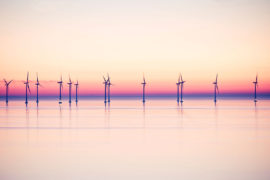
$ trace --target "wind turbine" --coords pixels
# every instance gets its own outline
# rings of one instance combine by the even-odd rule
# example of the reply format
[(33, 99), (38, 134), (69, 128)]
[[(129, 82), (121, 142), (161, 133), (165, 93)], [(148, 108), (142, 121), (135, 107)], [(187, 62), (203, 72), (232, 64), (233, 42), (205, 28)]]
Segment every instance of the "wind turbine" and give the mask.
[(37, 80), (35, 84), (37, 87), (36, 91), (37, 89), (36, 102), (38, 105), (39, 101), (39, 91), (38, 90), (40, 85), (38, 77), (38, 73), (37, 76)]
[(77, 97), (78, 91), (78, 87), (79, 83), (78, 85), (78, 79), (76, 83), (77, 84), (74, 84), (76, 88), (76, 104), (78, 101), (78, 95)]
[(110, 96), (111, 98), (110, 93), (110, 87), (112, 84), (110, 80), (109, 73), (108, 75), (107, 83), (108, 87), (108, 103), (110, 103)]
[(216, 96), (217, 92), (219, 93), (218, 84), (218, 80), (217, 82), (218, 78), (218, 74), (217, 73), (215, 82), (213, 82), (214, 86), (214, 101), (216, 104), (217, 99), (216, 101), (217, 94)]
[(180, 78), (180, 74), (177, 82), (176, 84), (177, 86), (177, 101), (179, 104), (179, 92)]
[(72, 82), (70, 76), (69, 78), (69, 82), (67, 83), (69, 86), (69, 103), (71, 103), (71, 94)]
[(105, 86), (104, 99), (104, 103), (108, 102), (107, 101), (107, 97), (106, 96), (107, 92), (107, 88), (108, 80), (106, 80), (106, 79), (103, 75), (104, 82), (103, 83)]
[(258, 75), (256, 75), (256, 81), (252, 82), (254, 83), (254, 102), (257, 102), (257, 94), (258, 80)]
[(10, 80), (8, 83), (5, 78), (4, 80), (6, 88), (6, 104), (8, 104), (8, 88), (10, 84), (13, 80)]
[(181, 77), (181, 82), (180, 80), (181, 88), (181, 101), (179, 102), (183, 103), (183, 86), (186, 81), (183, 81), (182, 74)]
[(145, 103), (145, 89), (146, 83), (144, 75), (143, 78), (143, 82), (141, 83), (143, 86), (143, 103)]
[(59, 104), (62, 104), (62, 89), (63, 87), (62, 74), (61, 77), (60, 81), (56, 82), (59, 84), (59, 90), (60, 88), (59, 95)]
[(29, 85), (29, 72), (27, 72), (27, 81), (23, 83), (26, 85), (26, 89), (25, 102), (26, 106), (28, 103), (28, 90), (30, 95), (31, 93)]

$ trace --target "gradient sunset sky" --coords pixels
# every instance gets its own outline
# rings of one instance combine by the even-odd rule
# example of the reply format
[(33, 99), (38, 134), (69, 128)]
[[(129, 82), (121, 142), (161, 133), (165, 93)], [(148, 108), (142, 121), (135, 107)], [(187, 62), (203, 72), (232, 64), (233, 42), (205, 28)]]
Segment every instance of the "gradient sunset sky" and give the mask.
[[(16, 80), (10, 86), (10, 95), (17, 95), (24, 94), (24, 82), (28, 70), (30, 74), (30, 80), (35, 81), (37, 71), (40, 80), (44, 87), (40, 89), (42, 95), (58, 95), (58, 86), (56, 82), (62, 73), (65, 83), (64, 92), (68, 91), (67, 83), (69, 73), (73, 81), (78, 79), (80, 84), (80, 94), (103, 94), (102, 76), (109, 73), (113, 82), (112, 94), (137, 94), (141, 92), (142, 77), (144, 72), (147, 83), (147, 94), (173, 94), (176, 90), (176, 82), (180, 71), (186, 81), (185, 88), (185, 93), (206, 93), (213, 92), (213, 83), (217, 72), (219, 76), (219, 87), (221, 93), (245, 93), (253, 91), (253, 82), (257, 73), (259, 77), (259, 92), (270, 93), (270, 1), (266, 0), (138, 0), (134, 1), (122, 0), (4, 0), (0, 2), (0, 78), (12, 79)], [(4, 95), (4, 83), (1, 81), (1, 95)], [(31, 89), (35, 94), (34, 82), (31, 82)]]

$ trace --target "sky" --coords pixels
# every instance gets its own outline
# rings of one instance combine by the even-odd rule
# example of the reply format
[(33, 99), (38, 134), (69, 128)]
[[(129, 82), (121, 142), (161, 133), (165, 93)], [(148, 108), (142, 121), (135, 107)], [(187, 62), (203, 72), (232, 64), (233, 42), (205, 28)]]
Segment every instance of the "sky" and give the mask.
[[(40, 90), (41, 95), (58, 95), (58, 86), (56, 82), (62, 74), (65, 82), (64, 91), (66, 95), (68, 89), (66, 83), (69, 77), (74, 81), (79, 80), (79, 92), (83, 95), (103, 94), (103, 75), (110, 74), (113, 85), (111, 92), (116, 95), (133, 94), (140, 94), (142, 90), (141, 84), (144, 73), (147, 82), (146, 93), (151, 94), (174, 94), (176, 90), (176, 82), (180, 72), (185, 80), (185, 93), (212, 93), (214, 88), (212, 83), (217, 73), (219, 74), (219, 88), (221, 93), (251, 93), (254, 87), (252, 83), (258, 73), (259, 81), (258, 93), (270, 93), (270, 1), (264, 0), (140, 0), (133, 1), (120, 0), (0, 0), (0, 79), (15, 80), (10, 86), (10, 95), (23, 95), (25, 91), (23, 81), (25, 81), (27, 72), (30, 72), (31, 91), (35, 94), (34, 83), (37, 71), (43, 86)], [(4, 96), (4, 82), (0, 83), (0, 94)]]

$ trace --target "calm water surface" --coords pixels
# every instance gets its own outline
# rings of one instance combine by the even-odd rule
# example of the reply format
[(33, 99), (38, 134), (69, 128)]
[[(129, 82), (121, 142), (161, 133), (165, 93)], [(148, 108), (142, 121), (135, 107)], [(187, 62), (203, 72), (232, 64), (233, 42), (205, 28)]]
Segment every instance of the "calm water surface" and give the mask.
[(270, 180), (270, 100), (259, 101), (255, 107), (251, 100), (220, 100), (215, 107), (212, 100), (186, 100), (183, 106), (177, 106), (174, 100), (150, 100), (143, 106), (140, 100), (113, 100), (110, 106), (105, 107), (102, 100), (81, 100), (77, 106), (73, 103), (70, 107), (66, 102), (60, 106), (54, 101), (41, 101), (38, 108), (33, 100), (26, 109), (22, 101), (11, 101), (7, 107), (2, 101), (0, 107), (0, 180), (68, 179), (178, 179), (195, 180), (200, 179), (226, 180), (231, 179)]

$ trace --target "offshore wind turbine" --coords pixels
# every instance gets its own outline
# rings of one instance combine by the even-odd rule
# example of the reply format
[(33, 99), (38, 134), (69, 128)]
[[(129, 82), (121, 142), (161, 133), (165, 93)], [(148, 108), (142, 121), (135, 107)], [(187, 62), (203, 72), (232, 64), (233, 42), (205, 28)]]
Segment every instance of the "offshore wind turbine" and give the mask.
[(78, 86), (79, 84), (77, 79), (77, 82), (74, 84), (76, 88), (76, 104), (78, 101)]
[(104, 91), (104, 103), (108, 102), (107, 101), (107, 95), (106, 97), (107, 93), (107, 88), (108, 80), (106, 80), (106, 79), (103, 75), (104, 82), (103, 83), (105, 88)]
[(146, 83), (144, 75), (143, 78), (143, 82), (141, 83), (143, 86), (143, 103), (145, 103), (145, 89)]
[(108, 87), (108, 103), (110, 103), (110, 96), (111, 98), (110, 91), (110, 87), (112, 84), (110, 80), (110, 77), (108, 73), (107, 85)]
[(180, 74), (177, 82), (176, 84), (177, 86), (177, 103), (179, 103), (179, 93), (180, 79)]
[(218, 92), (219, 94), (218, 83), (218, 75), (217, 73), (215, 82), (213, 82), (214, 86), (214, 101), (216, 104), (217, 99), (216, 101), (217, 93)]
[(6, 104), (8, 104), (8, 90), (10, 83), (14, 80), (10, 80), (8, 83), (5, 78), (4, 80), (6, 88)]
[(186, 81), (183, 81), (182, 75), (181, 74), (181, 79), (180, 83), (181, 87), (181, 101), (179, 102), (183, 103), (183, 86)]
[(258, 80), (258, 75), (256, 75), (256, 80), (252, 83), (254, 83), (254, 102), (257, 102), (257, 94)]
[(25, 97), (25, 103), (27, 106), (28, 102), (28, 90), (30, 95), (31, 93), (29, 83), (29, 72), (27, 72), (27, 81), (25, 82), (24, 83), (26, 87), (26, 90), (25, 94), (26, 92)]
[(72, 82), (70, 76), (69, 78), (69, 82), (67, 83), (69, 86), (69, 103), (71, 103), (71, 94)]
[(59, 94), (59, 104), (62, 104), (62, 90), (63, 86), (62, 75), (61, 76), (60, 81), (56, 82), (59, 84), (59, 91), (60, 89)]
[(40, 84), (38, 77), (38, 73), (37, 75), (37, 80), (35, 84), (37, 88), (36, 91), (37, 91), (36, 98), (36, 102), (38, 105), (39, 101), (39, 90), (38, 92)]

